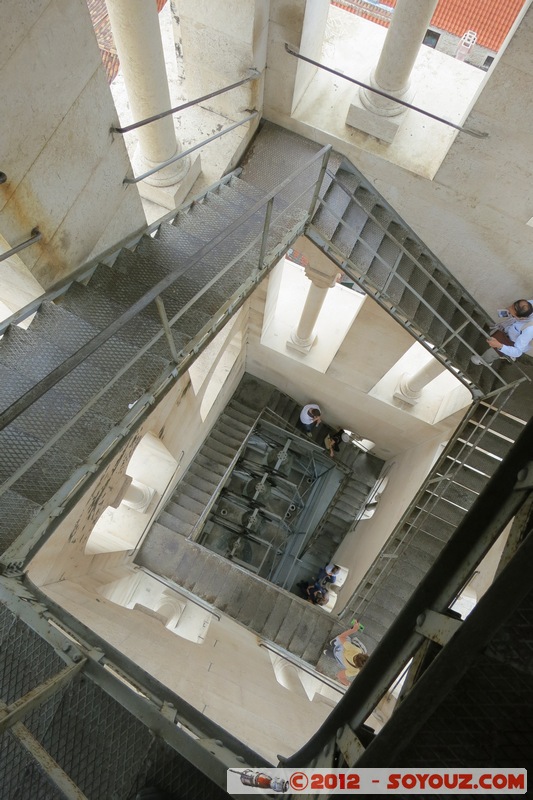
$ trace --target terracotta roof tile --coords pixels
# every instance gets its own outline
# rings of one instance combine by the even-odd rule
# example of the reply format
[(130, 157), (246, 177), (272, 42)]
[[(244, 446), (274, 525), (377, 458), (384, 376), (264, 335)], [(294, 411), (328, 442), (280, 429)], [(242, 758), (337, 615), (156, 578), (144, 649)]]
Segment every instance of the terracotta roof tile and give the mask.
[[(459, 37), (463, 36), (468, 30), (476, 31), (478, 44), (496, 52), (500, 49), (519, 12), (527, 0), (440, 0), (431, 21), (432, 26), (449, 32)], [(358, 15), (382, 25), (388, 27), (388, 21), (379, 20), (363, 12)], [(394, 7), (397, 0), (379, 0), (382, 4)], [(358, 12), (332, 0), (333, 4), (355, 13)]]
[(432, 25), (461, 37), (469, 30), (475, 31), (477, 35), (477, 44), (497, 52), (502, 45), (520, 10), (526, 0), (472, 0), (440, 0), (432, 20)]

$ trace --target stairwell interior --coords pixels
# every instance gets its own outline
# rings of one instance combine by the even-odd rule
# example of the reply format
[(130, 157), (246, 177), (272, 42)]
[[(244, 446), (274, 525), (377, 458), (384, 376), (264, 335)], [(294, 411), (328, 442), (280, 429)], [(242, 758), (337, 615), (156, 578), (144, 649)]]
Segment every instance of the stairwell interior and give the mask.
[[(258, 635), (331, 678), (335, 674), (322, 653), (325, 645), (356, 613), (365, 624), (364, 644), (371, 652), (464, 515), (528, 418), (523, 409), (525, 373), (509, 363), (498, 369), (473, 366), (469, 357), (483, 348), (484, 312), (348, 162), (333, 153), (321, 190), (322, 200), (309, 226), (305, 212), (313, 189), (296, 180), (274, 197), (275, 221), (267, 241), (268, 265), (259, 276), (256, 251), (262, 248), (262, 213), (250, 213), (242, 226), (235, 224), (294, 169), (321, 150), (313, 142), (266, 124), (245, 160), (242, 174), (232, 177), (118, 257), (113, 266), (99, 264), (86, 285), (75, 282), (57, 302), (44, 303), (27, 332), (11, 324), (1, 341), (2, 399), (5, 410), (110, 325), (156, 285), (162, 289), (167, 317), (172, 320), (171, 342), (164, 337), (154, 304), (147, 306), (3, 429), (2, 540), (4, 569), (14, 576), (27, 561), (29, 580), (149, 672), (170, 683), (216, 721), (245, 726), (245, 737), (269, 757), (285, 742), (270, 683), (260, 705), (271, 727), (262, 733), (262, 720), (250, 713), (253, 690), (266, 681), (264, 662), (244, 701), (218, 658), (204, 660), (213, 630), (227, 642), (222, 658), (232, 665), (240, 659), (254, 669)], [(278, 358), (262, 349), (261, 334), (268, 281), (284, 253), (305, 232), (309, 246), (320, 249), (367, 297), (348, 336), (324, 374), (309, 372), (302, 357)], [(335, 468), (340, 473), (327, 502), (317, 497), (316, 525), (285, 571), (280, 565), (289, 536), (280, 537), (281, 524), (295, 498), (285, 490), (310, 476), (305, 466), (297, 482), (283, 472), (279, 455), (288, 440), (287, 454), (326, 466), (322, 428), (310, 443), (294, 427), (299, 407), (312, 399), (322, 403), (330, 427), (343, 426), (377, 442), (371, 456), (348, 444)], [(368, 391), (415, 341), (428, 349), (475, 398), (432, 425), (392, 401), (380, 404)], [(135, 450), (148, 434), (161, 441), (177, 464), (174, 475), (143, 512), (148, 533), (133, 544), (122, 531), (125, 546), (95, 553), (86, 548), (96, 524), (119, 501)], [(299, 578), (333, 558), (350, 569), (333, 614), (308, 605), (292, 591)], [(188, 367), (219, 335), (223, 344), (195, 389), (186, 369), (177, 372), (173, 354)], [(317, 690), (314, 705), (293, 690), (290, 703), (316, 727), (335, 700)], [(355, 521), (387, 465), (389, 482), (372, 519)], [(250, 520), (220, 524), (235, 508), (276, 529), (271, 537), (248, 535)], [(258, 501), (257, 484), (288, 503), (281, 515)], [(217, 676), (236, 692), (222, 702), (212, 678)], [(212, 514), (201, 521), (203, 539), (188, 538), (210, 502)], [(85, 494), (63, 488), (74, 475), (74, 485), (87, 480)], [(293, 748), (308, 735), (294, 728), (288, 735)], [(253, 432), (234, 469), (225, 475), (241, 444)], [(254, 555), (253, 547), (264, 544), (277, 559)], [(257, 430), (258, 414), (268, 407), (274, 415)], [(255, 507), (242, 500), (251, 477)], [(181, 657), (191, 662), (182, 676), (174, 674)], [(183, 610), (193, 621), (177, 630)], [(223, 355), (233, 343), (234, 359), (223, 363)], [(49, 527), (59, 506), (68, 513)], [(264, 437), (274, 444), (275, 461), (268, 463), (270, 451)], [(213, 379), (218, 389), (203, 406)], [(154, 586), (164, 577), (164, 597)], [(194, 270), (185, 270), (200, 252)], [(319, 162), (311, 170), (316, 181)]]

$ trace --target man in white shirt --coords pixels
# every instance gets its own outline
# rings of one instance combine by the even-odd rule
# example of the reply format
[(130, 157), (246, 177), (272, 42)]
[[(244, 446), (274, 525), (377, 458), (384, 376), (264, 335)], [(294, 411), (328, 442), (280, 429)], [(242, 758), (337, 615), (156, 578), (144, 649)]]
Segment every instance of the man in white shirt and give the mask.
[(513, 360), (525, 354), (533, 355), (533, 301), (521, 299), (516, 301), (507, 308), (498, 313), (502, 321), (498, 326), (503, 335), (499, 331), (486, 340), (490, 346), (488, 350), (484, 352), (482, 356), (475, 356), (471, 358), (472, 363), (490, 365), (503, 355)]
[(311, 437), (313, 426), (321, 424), (321, 411), (319, 406), (315, 403), (311, 403), (304, 406), (300, 414), (300, 421), (304, 430), (305, 430), (308, 436)]

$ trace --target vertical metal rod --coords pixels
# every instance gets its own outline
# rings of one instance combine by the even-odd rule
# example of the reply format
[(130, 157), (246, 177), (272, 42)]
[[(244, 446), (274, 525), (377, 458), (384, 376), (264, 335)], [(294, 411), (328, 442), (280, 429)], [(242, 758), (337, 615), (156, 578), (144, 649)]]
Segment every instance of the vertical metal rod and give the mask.
[(274, 198), (271, 198), (267, 203), (263, 233), (259, 258), (258, 269), (261, 270), (263, 266), (266, 248), (272, 213), (273, 208), (273, 204)]
[(154, 299), (161, 319), (162, 324), (167, 340), (172, 358), (176, 364), (179, 360), (179, 359), (172, 333), (162, 298), (159, 296)]
[(322, 163), (313, 194), (313, 197), (309, 208), (308, 217), (309, 221), (312, 218), (318, 198), (319, 193), (326, 170), (330, 155), (331, 151), (331, 146), (324, 154), (322, 159)]

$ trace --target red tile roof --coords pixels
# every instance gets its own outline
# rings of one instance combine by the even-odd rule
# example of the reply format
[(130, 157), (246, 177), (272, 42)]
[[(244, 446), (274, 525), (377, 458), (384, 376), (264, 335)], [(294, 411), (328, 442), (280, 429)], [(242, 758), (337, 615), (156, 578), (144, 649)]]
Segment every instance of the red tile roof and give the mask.
[(431, 22), (433, 26), (447, 31), (460, 37), (469, 30), (475, 31), (477, 35), (477, 44), (497, 52), (502, 45), (520, 10), (524, 4), (525, 0), (484, 0), (440, 0)]
[[(525, 0), (439, 0), (436, 10), (431, 21), (432, 26), (449, 32), (461, 38), (469, 30), (476, 31), (478, 44), (496, 52), (500, 49)], [(384, 26), (388, 27), (388, 21), (379, 20), (370, 14), (350, 9), (335, 0), (332, 3)], [(396, 0), (380, 0), (381, 4), (392, 7), (396, 6)]]

